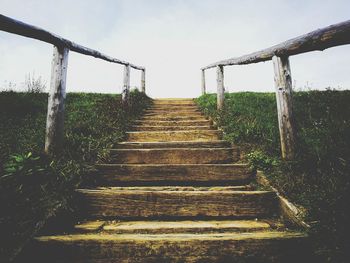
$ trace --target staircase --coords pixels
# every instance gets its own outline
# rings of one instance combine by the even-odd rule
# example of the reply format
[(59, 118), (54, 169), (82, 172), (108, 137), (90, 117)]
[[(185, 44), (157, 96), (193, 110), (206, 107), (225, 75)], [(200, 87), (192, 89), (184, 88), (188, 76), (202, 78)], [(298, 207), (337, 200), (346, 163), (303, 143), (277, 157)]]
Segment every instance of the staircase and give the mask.
[(288, 230), (279, 219), (279, 204), (275, 192), (256, 190), (250, 183), (254, 181), (254, 173), (246, 164), (239, 162), (239, 153), (236, 147), (221, 139), (222, 134), (200, 112), (193, 101), (189, 99), (155, 99), (153, 105), (128, 133), (128, 141), (117, 144), (115, 149), (111, 149), (111, 163), (97, 165), (99, 172), (98, 177), (101, 187), (90, 189), (78, 189), (77, 194), (84, 220), (68, 233), (59, 233), (35, 238), (33, 249), (37, 261), (48, 262), (236, 262), (303, 262), (306, 237), (305, 233)]

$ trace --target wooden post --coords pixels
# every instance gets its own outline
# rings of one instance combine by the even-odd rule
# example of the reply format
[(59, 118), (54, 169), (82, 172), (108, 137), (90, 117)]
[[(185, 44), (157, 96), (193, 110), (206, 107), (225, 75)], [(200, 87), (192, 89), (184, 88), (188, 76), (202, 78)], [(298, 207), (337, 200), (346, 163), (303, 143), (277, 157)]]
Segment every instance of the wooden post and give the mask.
[(223, 108), (224, 102), (224, 70), (223, 66), (219, 65), (217, 67), (217, 109), (220, 110)]
[(141, 72), (141, 90), (143, 93), (147, 93), (145, 91), (145, 85), (146, 87), (145, 82), (145, 69), (142, 69)]
[(62, 149), (64, 129), (64, 104), (66, 96), (66, 80), (68, 59), (69, 49), (65, 47), (60, 47), (54, 46), (53, 52), (53, 56), (51, 72), (51, 78), (50, 89), (48, 99), (48, 106), (46, 126), (45, 151), (48, 154), (53, 155), (59, 153)]
[(129, 102), (130, 92), (130, 65), (125, 65), (124, 70), (124, 81), (122, 95), (122, 101), (124, 106), (128, 106), (130, 101)]
[(206, 90), (205, 75), (205, 71), (206, 70), (202, 69), (201, 84), (202, 91), (202, 95), (206, 94)]
[(279, 57), (275, 56), (272, 58), (274, 69), (274, 77), (275, 85), (279, 127), (281, 146), (282, 158), (286, 160), (293, 160), (295, 156), (295, 129), (293, 116), (292, 101), (292, 82), (290, 66), (288, 57)]

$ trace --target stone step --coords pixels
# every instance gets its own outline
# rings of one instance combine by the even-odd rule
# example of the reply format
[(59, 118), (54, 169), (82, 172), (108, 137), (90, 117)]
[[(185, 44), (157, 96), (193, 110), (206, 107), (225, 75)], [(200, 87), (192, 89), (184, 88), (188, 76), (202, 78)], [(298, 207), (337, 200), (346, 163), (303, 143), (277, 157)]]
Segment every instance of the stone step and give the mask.
[(132, 127), (133, 132), (134, 131), (165, 131), (184, 130), (212, 130), (215, 129), (210, 126), (211, 125), (201, 126), (152, 126), (140, 125), (136, 125)]
[(131, 164), (127, 165), (123, 164), (100, 164), (95, 166), (98, 170), (97, 177), (97, 181), (104, 185), (142, 185), (146, 184), (161, 185), (223, 185), (231, 184), (234, 185), (250, 183), (255, 175), (249, 165), (245, 164), (161, 164), (149, 164), (145, 165), (135, 164)]
[(282, 228), (282, 224), (276, 221), (268, 222), (269, 221), (247, 220), (219, 220), (197, 221), (190, 220), (176, 221), (104, 221), (99, 220), (95, 221), (89, 221), (81, 222), (73, 227), (77, 233), (92, 233), (94, 232), (120, 234), (159, 234), (182, 233), (212, 233), (235, 232), (247, 232), (269, 230), (277, 227)]
[(230, 163), (237, 161), (239, 158), (236, 151), (235, 153), (232, 148), (162, 148), (158, 149), (110, 149), (110, 156), (113, 162), (129, 164), (197, 164)]
[(216, 187), (204, 189), (195, 187), (191, 189), (180, 187), (103, 187), (92, 189), (80, 189), (76, 190), (81, 210), (85, 218), (94, 218), (98, 219), (109, 218), (180, 218), (184, 217), (189, 218), (213, 217), (222, 218), (262, 218), (271, 217), (278, 212), (278, 204), (276, 194), (271, 191), (237, 191), (232, 189), (232, 187)]
[(125, 142), (117, 143), (114, 148), (123, 149), (139, 149), (160, 148), (224, 148), (233, 147), (238, 153), (238, 147), (232, 146), (229, 142), (222, 140), (214, 140), (210, 141), (181, 141), (159, 142)]
[(192, 131), (147, 131), (127, 132), (128, 140), (130, 142), (150, 142), (178, 141), (206, 141), (217, 140), (221, 139), (222, 135), (221, 131), (215, 130), (194, 130)]
[(145, 117), (154, 116), (163, 116), (167, 117), (176, 116), (190, 116), (190, 117), (194, 116), (198, 117), (197, 116), (205, 117), (204, 116), (201, 112), (191, 111), (185, 111), (187, 112), (181, 111), (175, 111), (170, 110), (166, 111), (155, 111), (145, 112), (143, 116)]
[(191, 233), (149, 234), (104, 234), (96, 233), (43, 236), (35, 238), (28, 256), (33, 262), (85, 262), (89, 263), (126, 262), (140, 263), (167, 262), (243, 262), (247, 263), (278, 262), (309, 262), (307, 250), (309, 248), (306, 234), (300, 232), (274, 231), (255, 231), (246, 233), (217, 233), (195, 234)]
[(133, 122), (137, 125), (154, 126), (196, 126), (211, 125), (211, 121), (204, 119), (206, 120), (172, 120), (168, 121), (160, 120), (141, 120)]

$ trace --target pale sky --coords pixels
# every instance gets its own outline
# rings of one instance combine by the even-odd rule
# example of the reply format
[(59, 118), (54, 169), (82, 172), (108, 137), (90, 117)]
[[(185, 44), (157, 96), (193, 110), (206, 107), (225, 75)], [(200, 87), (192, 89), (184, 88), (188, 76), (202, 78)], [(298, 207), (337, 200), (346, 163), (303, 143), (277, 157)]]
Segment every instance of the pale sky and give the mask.
[[(319, 28), (350, 19), (350, 0), (240, 0), (162, 0), (74, 0), (0, 0), (0, 13), (7, 16), (41, 27), (75, 42), (100, 51), (108, 55), (146, 67), (146, 91), (152, 97), (196, 97), (200, 95), (200, 68), (216, 61), (239, 56), (256, 51)], [(9, 82), (15, 83), (17, 91), (23, 89), (23, 83), (26, 74), (34, 72), (36, 77), (41, 76), (49, 87), (52, 52), (52, 45), (46, 43), (0, 31), (0, 89), (6, 88)], [(322, 89), (328, 87), (350, 89), (350, 45), (328, 49), (323, 52), (314, 52), (291, 57), (290, 61), (294, 84), (297, 89), (308, 87), (315, 89)], [(122, 89), (123, 66), (75, 53), (70, 51), (68, 64), (67, 91), (120, 93)], [(251, 65), (225, 67), (225, 88), (231, 92), (238, 91), (274, 91), (272, 62), (266, 62)], [(216, 92), (216, 73), (214, 68), (206, 72), (208, 92)], [(140, 71), (131, 70), (131, 86), (140, 86)]]

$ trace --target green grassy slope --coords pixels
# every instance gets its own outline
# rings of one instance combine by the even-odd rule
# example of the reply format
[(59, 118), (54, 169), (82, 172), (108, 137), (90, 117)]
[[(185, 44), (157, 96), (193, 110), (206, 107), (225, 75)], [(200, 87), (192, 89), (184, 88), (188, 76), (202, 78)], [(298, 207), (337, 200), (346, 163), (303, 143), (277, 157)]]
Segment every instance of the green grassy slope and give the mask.
[(72, 93), (67, 95), (66, 106), (65, 131), (64, 151), (61, 158), (50, 159), (43, 154), (47, 105), (47, 94), (39, 93), (24, 93), (4, 92), (0, 93), (0, 202), (1, 210), (0, 223), (1, 237), (0, 262), (7, 261), (24, 243), (28, 238), (41, 228), (45, 220), (56, 215), (69, 214), (72, 209), (70, 202), (73, 189), (86, 182), (91, 180), (90, 174), (94, 172), (92, 164), (109, 158), (106, 148), (123, 139), (128, 126), (131, 120), (138, 117), (151, 101), (142, 93), (136, 91), (131, 93), (131, 110), (124, 110), (120, 102), (120, 95)]
[(273, 185), (293, 201), (305, 207), (308, 211), (307, 218), (309, 222), (313, 222), (311, 232), (315, 247), (315, 252), (322, 261), (337, 262), (343, 262), (348, 252), (349, 242), (345, 232), (349, 229), (348, 223), (350, 219), (348, 200), (350, 200), (350, 91), (340, 91), (329, 90), (325, 91), (294, 92), (294, 109), (297, 132), (297, 159), (293, 162), (284, 162), (280, 160), (280, 148), (275, 95), (274, 93), (254, 93), (246, 92), (225, 94), (225, 108), (220, 112), (216, 112), (216, 94), (208, 94), (198, 98), (197, 103), (204, 112), (214, 118), (224, 130), (226, 139), (241, 146), (251, 164), (257, 168), (264, 170)]

